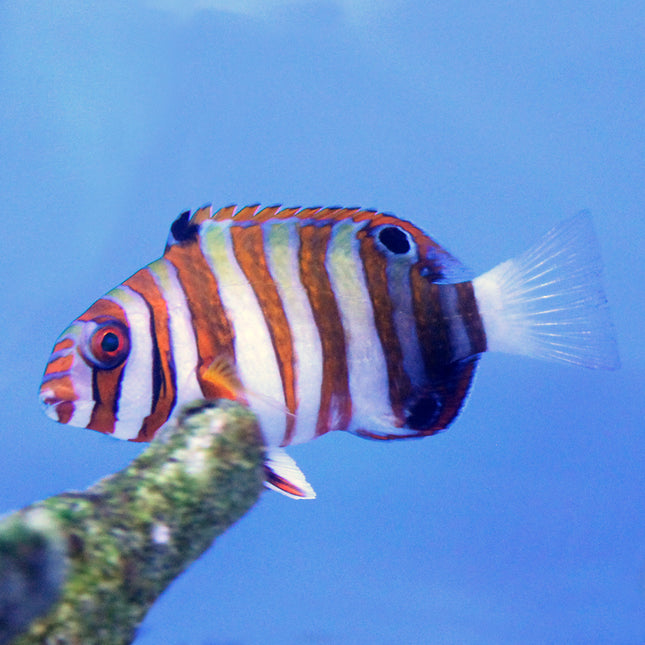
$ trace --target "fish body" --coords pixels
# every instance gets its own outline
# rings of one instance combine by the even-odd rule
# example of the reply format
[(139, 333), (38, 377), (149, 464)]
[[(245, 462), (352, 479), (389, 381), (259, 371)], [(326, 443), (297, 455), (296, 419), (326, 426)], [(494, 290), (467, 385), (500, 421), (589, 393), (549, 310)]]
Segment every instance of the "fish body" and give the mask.
[(393, 215), (355, 208), (226, 207), (214, 212), (209, 206), (181, 214), (172, 225), (164, 254), (98, 300), (59, 336), (45, 371), (39, 395), (48, 415), (62, 423), (85, 427), (131, 441), (148, 441), (185, 403), (197, 399), (229, 398), (247, 403), (257, 414), (267, 447), (267, 483), (293, 497), (313, 497), (313, 490), (283, 447), (313, 439), (332, 430), (345, 430), (374, 440), (429, 436), (447, 427), (460, 412), (482, 353), (491, 349), (558, 359), (592, 367), (615, 367), (617, 361), (606, 303), (598, 279), (599, 256), (588, 217), (581, 216), (566, 223), (527, 253), (469, 281), (461, 263), (416, 226)]

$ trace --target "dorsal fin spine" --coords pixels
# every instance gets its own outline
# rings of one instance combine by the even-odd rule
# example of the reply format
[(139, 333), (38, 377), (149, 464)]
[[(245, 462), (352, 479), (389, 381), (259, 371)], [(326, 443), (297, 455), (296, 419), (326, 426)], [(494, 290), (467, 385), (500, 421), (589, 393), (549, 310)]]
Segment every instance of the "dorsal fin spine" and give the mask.
[(276, 217), (276, 214), (280, 208), (280, 205), (273, 205), (265, 207), (256, 214), (254, 219), (259, 222), (263, 222)]
[(212, 212), (212, 205), (207, 204), (194, 212), (190, 219), (190, 224), (199, 225), (203, 222), (213, 217)]
[(315, 222), (338, 221), (350, 219), (357, 223), (367, 220), (371, 220), (373, 226), (394, 225), (403, 227), (412, 235), (419, 244), (420, 251), (425, 256), (431, 249), (442, 248), (418, 228), (406, 220), (402, 220), (390, 213), (378, 211), (374, 209), (362, 209), (358, 207), (345, 208), (337, 207), (285, 207), (274, 205), (263, 208), (258, 204), (249, 205), (238, 209), (236, 204), (227, 205), (214, 212), (211, 205), (206, 204), (192, 214), (189, 224), (200, 226), (205, 220), (210, 220), (223, 222), (227, 221), (235, 225), (247, 226), (268, 221), (273, 218), (283, 220), (293, 218)]
[[(328, 207), (286, 207), (276, 204), (262, 208), (259, 204), (253, 204), (239, 208), (234, 204), (227, 205), (213, 212), (212, 205), (208, 204), (193, 212), (186, 226), (200, 227), (206, 221), (218, 222), (222, 227), (251, 228), (273, 221), (299, 220), (302, 226), (309, 225), (320, 228), (341, 221), (351, 221), (357, 224), (364, 223), (367, 234), (386, 226), (395, 226), (404, 230), (416, 241), (420, 261), (425, 275), (437, 276), (433, 281), (448, 279), (454, 282), (460, 282), (470, 277), (454, 270), (462, 266), (459, 261), (415, 225), (390, 213), (356, 207), (345, 208), (336, 206)], [(173, 245), (180, 241), (173, 236), (171, 230), (164, 253)], [(197, 230), (194, 237), (200, 234)]]
[(231, 218), (235, 221), (246, 221), (253, 220), (255, 216), (260, 208), (260, 204), (254, 204), (242, 208), (235, 213)]
[(219, 221), (232, 218), (233, 215), (237, 206), (236, 204), (232, 204), (221, 208), (216, 212), (210, 216), (210, 220), (211, 219)]
[(287, 219), (294, 216), (297, 216), (297, 214), (300, 210), (300, 207), (293, 207), (289, 208), (282, 208), (277, 214), (278, 219)]
[(251, 222), (263, 222), (273, 219), (288, 219), (294, 217), (301, 220), (327, 221), (352, 219), (357, 222), (380, 216), (395, 219), (392, 215), (385, 213), (379, 213), (374, 209), (362, 209), (358, 207), (342, 207), (338, 206), (326, 207), (283, 207), (279, 203), (262, 208), (260, 204), (253, 204), (239, 208), (234, 204), (227, 205), (213, 212), (212, 206), (208, 204), (195, 211), (190, 218), (190, 224), (199, 225), (208, 219), (216, 221)]

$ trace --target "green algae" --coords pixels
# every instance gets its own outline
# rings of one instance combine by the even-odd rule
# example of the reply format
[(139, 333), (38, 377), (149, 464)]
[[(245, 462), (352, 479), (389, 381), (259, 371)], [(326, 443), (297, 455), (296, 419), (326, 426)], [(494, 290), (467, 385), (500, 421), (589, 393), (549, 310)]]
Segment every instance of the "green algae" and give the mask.
[[(35, 510), (47, 517), (50, 527), (56, 527), (55, 535), (43, 538), (65, 546), (63, 559), (67, 574), (58, 599), (46, 615), (36, 620), (14, 641), (16, 645), (48, 644), (67, 645), (100, 643), (108, 645), (130, 643), (150, 606), (171, 581), (210, 546), (213, 540), (252, 507), (262, 490), (264, 450), (254, 415), (246, 407), (227, 401), (197, 403), (186, 407), (175, 425), (171, 426), (123, 471), (105, 478), (86, 491), (65, 493), (38, 503), (10, 517), (25, 517)], [(20, 528), (5, 522), (0, 525), (0, 543), (18, 544), (23, 540)]]

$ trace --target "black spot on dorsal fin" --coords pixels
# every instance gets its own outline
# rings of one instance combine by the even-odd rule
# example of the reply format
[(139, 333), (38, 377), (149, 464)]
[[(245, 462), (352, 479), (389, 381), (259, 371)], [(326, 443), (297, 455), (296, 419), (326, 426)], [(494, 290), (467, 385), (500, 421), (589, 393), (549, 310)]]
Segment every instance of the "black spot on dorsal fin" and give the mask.
[(182, 242), (192, 238), (198, 233), (198, 226), (190, 223), (191, 211), (183, 211), (176, 219), (171, 226), (171, 232), (176, 242)]
[(166, 246), (166, 249), (174, 244), (180, 244), (193, 239), (197, 236), (199, 229), (198, 225), (190, 222), (191, 215), (191, 211), (184, 211), (175, 219), (171, 226)]

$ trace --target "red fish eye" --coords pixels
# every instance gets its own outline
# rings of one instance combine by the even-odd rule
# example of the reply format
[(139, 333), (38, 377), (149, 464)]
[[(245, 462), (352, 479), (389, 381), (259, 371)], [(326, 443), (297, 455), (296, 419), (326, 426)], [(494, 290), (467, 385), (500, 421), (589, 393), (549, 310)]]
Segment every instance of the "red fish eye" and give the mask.
[(127, 358), (130, 348), (130, 342), (127, 328), (120, 321), (111, 319), (106, 321), (97, 322), (86, 343), (83, 353), (88, 360), (95, 366), (101, 369), (112, 369), (118, 366)]

